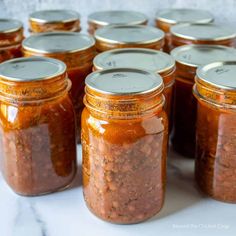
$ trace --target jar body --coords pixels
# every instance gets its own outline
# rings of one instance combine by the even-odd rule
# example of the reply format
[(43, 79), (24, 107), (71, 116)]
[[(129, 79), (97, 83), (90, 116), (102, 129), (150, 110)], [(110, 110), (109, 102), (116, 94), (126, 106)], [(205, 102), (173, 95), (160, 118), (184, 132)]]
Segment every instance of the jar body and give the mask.
[(16, 100), (12, 102), (1, 100), (0, 108), (0, 139), (1, 151), (0, 156), (2, 173), (10, 187), (18, 194), (30, 196), (39, 195), (56, 191), (67, 187), (72, 181), (76, 172), (76, 154), (75, 131), (75, 122), (73, 106), (68, 93), (59, 97), (48, 101), (44, 100), (24, 103)]
[(29, 23), (30, 29), (29, 28), (30, 33), (40, 33), (45, 32), (62, 31), (79, 32), (81, 31), (80, 22), (80, 20), (75, 21), (71, 22), (59, 22), (47, 23), (37, 22), (30, 20), (29, 19)]
[(83, 158), (83, 177), (84, 195), (87, 205), (92, 212), (101, 219), (115, 223), (120, 223), (124, 224), (135, 223), (146, 220), (159, 212), (163, 205), (166, 179), (167, 132), (167, 116), (163, 111), (145, 118), (122, 120), (103, 119), (93, 116), (86, 107), (82, 116), (82, 136)]
[(173, 126), (173, 131), (171, 140), (174, 149), (181, 154), (188, 157), (194, 157), (195, 153), (195, 136), (196, 114), (196, 100), (192, 93), (192, 89), (194, 84), (193, 78), (189, 78), (187, 74), (183, 74), (177, 72), (177, 74), (175, 82), (174, 103)]
[(16, 45), (5, 47), (0, 47), (0, 63), (5, 61), (8, 60), (15, 58), (21, 57), (22, 56), (21, 45), (22, 44), (18, 44)]
[(98, 52), (102, 52), (114, 49), (123, 48), (145, 48), (149, 49), (162, 50), (162, 49), (164, 45), (164, 39), (162, 39), (159, 41), (154, 43), (140, 44), (133, 44), (129, 43), (119, 44), (114, 44), (100, 41), (96, 40), (96, 49)]
[(196, 138), (196, 150), (195, 173), (196, 181), (199, 187), (204, 193), (217, 200), (227, 202), (236, 203), (236, 145), (236, 109), (229, 109), (209, 103), (205, 101), (195, 94), (198, 101)]
[(235, 43), (235, 39), (233, 38), (234, 39), (217, 40), (218, 41), (210, 40), (193, 40), (181, 38), (177, 37), (173, 35), (170, 35), (170, 41), (169, 46), (170, 50), (171, 50), (179, 46), (193, 44), (197, 44), (214, 45), (219, 45), (231, 47), (234, 47)]

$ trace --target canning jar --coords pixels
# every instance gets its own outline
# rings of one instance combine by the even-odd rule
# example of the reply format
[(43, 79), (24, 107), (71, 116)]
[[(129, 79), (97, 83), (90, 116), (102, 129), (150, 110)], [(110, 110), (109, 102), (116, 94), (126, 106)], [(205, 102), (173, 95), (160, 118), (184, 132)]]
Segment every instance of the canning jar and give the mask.
[(230, 62), (217, 62), (200, 67), (197, 71), (196, 82), (194, 89), (194, 94), (198, 101), (197, 120), (197, 125), (196, 138), (197, 136), (196, 151), (195, 176), (199, 188), (205, 193), (215, 199), (226, 202), (236, 203), (236, 119), (236, 61)]
[(166, 175), (167, 136), (168, 122), (167, 115), (163, 109), (164, 99), (162, 94), (163, 84), (161, 77), (149, 72), (137, 69), (120, 68), (94, 72), (86, 78), (86, 93), (84, 101), (86, 106), (83, 112), (82, 117), (83, 183), (84, 195), (88, 208), (98, 217), (109, 222), (126, 224), (131, 223), (135, 223), (146, 220), (159, 212), (163, 205), (165, 188)]
[(91, 13), (88, 17), (88, 33), (92, 34), (93, 35), (95, 31), (99, 28), (101, 28), (108, 25), (146, 25), (148, 21), (148, 20), (147, 16), (139, 12), (133, 11), (115, 10), (112, 10), (108, 11), (100, 11)]
[(21, 43), (23, 39), (23, 26), (21, 22), (17, 20), (9, 19), (0, 19), (0, 63), (4, 61), (22, 56), (21, 49)]
[(146, 48), (159, 50), (163, 48), (164, 42), (164, 32), (156, 28), (149, 26), (138, 25), (124, 26), (120, 25), (116, 26), (117, 25), (111, 26), (106, 26), (97, 30), (94, 35), (96, 40), (96, 48), (98, 52), (101, 52), (113, 49), (120, 48), (128, 48), (132, 47), (139, 48)]
[(156, 26), (165, 32), (165, 45), (163, 49), (165, 52), (169, 52), (171, 43), (170, 30), (171, 26), (182, 23), (197, 23), (206, 24), (212, 22), (213, 22), (214, 18), (212, 14), (209, 12), (205, 10), (199, 9), (177, 8), (173, 8), (171, 9), (164, 9), (157, 12), (155, 22), (156, 22)]
[(80, 15), (78, 12), (71, 10), (40, 10), (42, 11), (37, 11), (30, 14), (29, 19), (29, 31), (32, 33), (50, 32), (55, 31), (67, 31), (78, 32), (81, 30), (80, 23)]
[(66, 76), (66, 68), (65, 64), (57, 60), (38, 57), (39, 58), (19, 58), (10, 60), (0, 65), (0, 166), (4, 177), (9, 186), (18, 194), (31, 196), (45, 194), (66, 188), (72, 181), (76, 172), (76, 153), (75, 130), (75, 119), (73, 107), (71, 100), (68, 94), (70, 87), (70, 82)]
[(230, 47), (234, 47), (235, 42), (236, 38), (236, 34), (235, 30), (226, 26), (219, 25), (211, 23), (207, 24), (182, 24), (176, 25), (171, 27), (170, 31), (171, 35), (171, 48), (174, 48), (182, 45), (191, 44), (200, 44), (221, 45)]
[(236, 50), (228, 47), (216, 45), (186, 45), (184, 46), (178, 47), (171, 52), (171, 56), (172, 55), (176, 61), (176, 74), (175, 83), (173, 121), (172, 144), (173, 148), (182, 155), (190, 157), (194, 157), (195, 153), (195, 145), (196, 127), (195, 129), (196, 121), (196, 100), (192, 93), (192, 88), (194, 84), (194, 78), (196, 74), (197, 67), (203, 65), (220, 60), (221, 61), (232, 60), (236, 60)]
[(147, 70), (155, 73), (161, 75), (164, 83), (164, 88), (163, 93), (165, 97), (166, 101), (165, 105), (165, 109), (168, 115), (169, 121), (170, 121), (172, 105), (172, 100), (174, 80), (175, 62), (173, 58), (169, 55), (163, 52), (155, 50), (150, 49), (132, 48), (125, 49), (116, 49), (104, 52), (99, 54), (94, 58), (93, 63), (93, 70), (99, 70), (113, 68), (137, 68)]
[(78, 143), (80, 140), (80, 120), (82, 111), (84, 106), (83, 102), (84, 90), (84, 82), (85, 78), (88, 74), (92, 72), (93, 59), (96, 53), (95, 48), (95, 42), (93, 38), (89, 36), (80, 33), (74, 32), (47, 32), (33, 35), (29, 37), (24, 40), (22, 45), (23, 49), (23, 53), (25, 57), (32, 56), (42, 56), (55, 58), (60, 60), (64, 62), (67, 66), (67, 72), (70, 79), (72, 83), (71, 94), (77, 118), (77, 137)]

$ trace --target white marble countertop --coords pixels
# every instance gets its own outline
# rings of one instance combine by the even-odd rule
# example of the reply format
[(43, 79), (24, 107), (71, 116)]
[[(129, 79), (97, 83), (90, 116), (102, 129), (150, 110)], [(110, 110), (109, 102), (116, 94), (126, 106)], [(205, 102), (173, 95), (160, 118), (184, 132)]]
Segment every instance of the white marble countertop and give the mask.
[[(215, 201), (203, 196), (196, 190), (193, 179), (193, 160), (186, 159), (171, 153), (168, 162), (168, 179), (166, 197), (164, 206), (160, 213), (148, 221), (139, 224), (131, 225), (116, 225), (104, 222), (92, 215), (86, 207), (83, 199), (81, 181), (81, 168), (79, 168), (78, 175), (71, 188), (61, 192), (38, 197), (21, 197), (12, 192), (5, 183), (1, 175), (0, 178), (0, 236), (105, 236), (109, 235), (116, 236), (155, 236), (176, 235), (187, 236), (198, 235), (217, 236), (219, 235), (236, 236), (236, 205), (223, 203)], [(81, 150), (78, 146), (79, 160), (81, 159)]]

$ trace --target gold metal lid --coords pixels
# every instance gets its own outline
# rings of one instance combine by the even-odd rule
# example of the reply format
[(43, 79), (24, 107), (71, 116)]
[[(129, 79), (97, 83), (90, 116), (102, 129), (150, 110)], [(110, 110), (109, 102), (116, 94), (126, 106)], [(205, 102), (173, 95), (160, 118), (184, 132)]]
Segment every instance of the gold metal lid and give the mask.
[(175, 61), (171, 56), (166, 53), (152, 49), (126, 48), (124, 49), (117, 49), (106, 51), (97, 55), (94, 59), (93, 63), (97, 69), (101, 69), (118, 68), (118, 67), (125, 68), (136, 68), (143, 69), (151, 71), (155, 73), (160, 73), (165, 72), (171, 70), (175, 67)]
[(171, 54), (176, 61), (181, 64), (184, 65), (191, 67), (197, 68), (199, 66), (211, 63), (217, 61), (231, 61), (236, 60), (236, 49), (224, 46), (216, 45), (186, 45), (175, 48), (171, 52)]
[(153, 27), (149, 26), (136, 25), (130, 26), (123, 26), (119, 25), (121, 26), (106, 26), (95, 31), (95, 39), (101, 41), (109, 43), (118, 44), (147, 44), (157, 42), (162, 39), (164, 38), (164, 33), (163, 31)]
[(59, 9), (57, 10), (43, 10), (34, 12), (30, 14), (30, 20), (35, 22), (42, 23), (57, 23), (59, 22), (66, 23), (75, 21), (80, 20), (80, 15), (78, 12), (71, 10)]
[(33, 52), (42, 53), (71, 53), (81, 51), (89, 48), (95, 45), (95, 40), (90, 36), (83, 34), (75, 32), (65, 32), (59, 31), (61, 32), (49, 32), (36, 34), (32, 35), (24, 40), (22, 44), (24, 50), (25, 49)]
[(197, 80), (201, 80), (210, 85), (221, 89), (230, 90), (236, 90), (236, 61), (227, 61), (225, 62), (216, 62), (202, 66), (197, 69)]
[(149, 93), (161, 88), (163, 89), (163, 83), (162, 78), (158, 75), (144, 70), (129, 68), (114, 68), (112, 69), (108, 69), (94, 72), (87, 76), (85, 83), (87, 87), (98, 92), (103, 94), (116, 95), (125, 95), (144, 94)]
[(172, 26), (170, 30), (171, 34), (177, 37), (185, 39), (194, 40), (215, 41), (231, 39), (236, 37), (236, 31), (231, 28), (220, 25), (209, 23), (211, 24), (181, 24), (173, 26)]
[(1, 63), (0, 66), (0, 78), (11, 81), (20, 82), (26, 82), (33, 81), (46, 80), (60, 75), (66, 72), (66, 65), (62, 62), (58, 60), (50, 58), (40, 57), (31, 57), (25, 58), (21, 58), (14, 59)]
[(109, 11), (103, 11), (95, 12), (89, 15), (88, 17), (88, 21), (89, 23), (93, 23), (101, 26), (112, 25), (138, 25), (143, 24), (148, 21), (148, 20), (147, 16), (139, 12), (131, 11), (126, 11), (118, 10), (120, 11), (114, 10), (116, 11), (113, 10)]
[(213, 15), (209, 12), (205, 10), (199, 9), (179, 8), (178, 8), (170, 9), (163, 9), (157, 12), (156, 15), (156, 20), (171, 24), (188, 23), (209, 23), (213, 21), (214, 19)]

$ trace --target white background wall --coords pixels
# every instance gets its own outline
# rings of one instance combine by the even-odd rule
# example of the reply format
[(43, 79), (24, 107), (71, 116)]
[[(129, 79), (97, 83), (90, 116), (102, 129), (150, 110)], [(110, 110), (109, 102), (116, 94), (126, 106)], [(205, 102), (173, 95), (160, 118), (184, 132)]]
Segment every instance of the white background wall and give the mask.
[(212, 12), (218, 22), (227, 24), (233, 26), (236, 30), (236, 0), (0, 0), (0, 18), (9, 17), (18, 19), (23, 21), (27, 28), (27, 18), (30, 13), (36, 10), (47, 9), (70, 9), (70, 8), (78, 11), (82, 16), (82, 22), (83, 30), (85, 30), (86, 24), (86, 16), (90, 13), (94, 11), (102, 10), (121, 9), (129, 9), (133, 10), (140, 11), (147, 14), (151, 20), (149, 24), (152, 24), (155, 13), (158, 9), (172, 7), (178, 7), (201, 8), (206, 9)]

